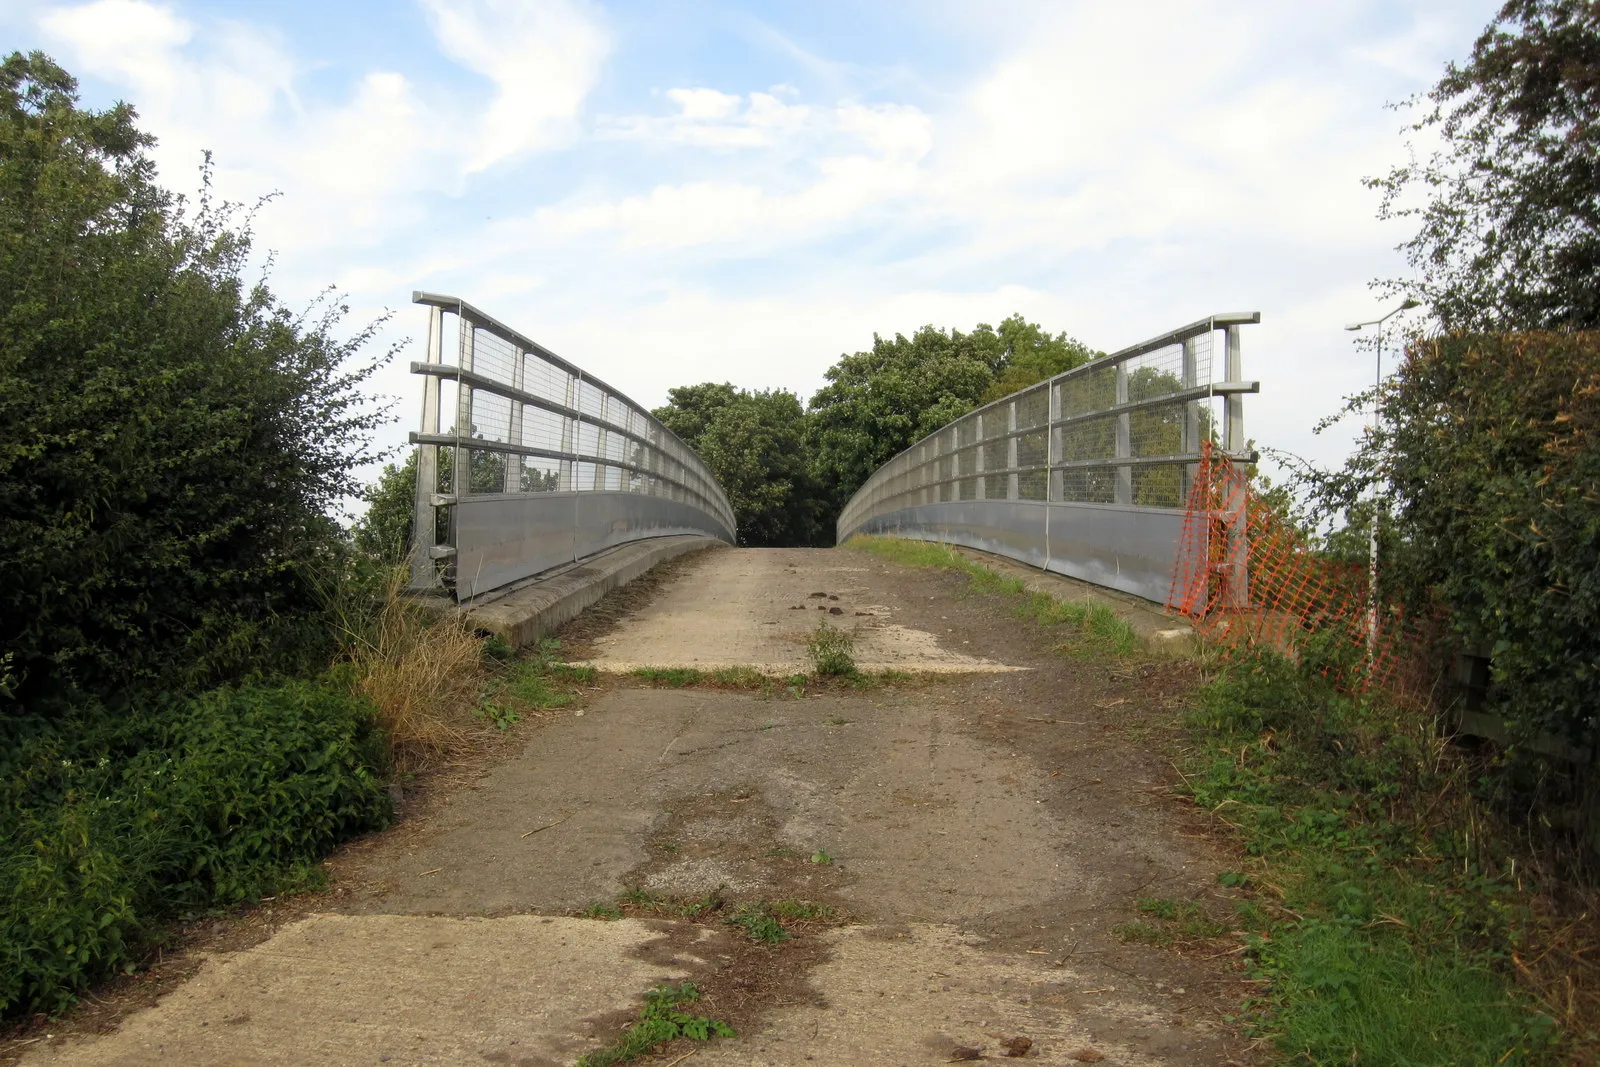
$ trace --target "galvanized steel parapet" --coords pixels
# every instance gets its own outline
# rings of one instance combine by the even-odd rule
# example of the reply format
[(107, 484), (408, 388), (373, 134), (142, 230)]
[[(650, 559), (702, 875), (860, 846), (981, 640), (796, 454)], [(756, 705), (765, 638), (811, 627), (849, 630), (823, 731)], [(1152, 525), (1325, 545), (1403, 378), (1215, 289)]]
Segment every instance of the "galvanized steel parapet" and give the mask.
[[(1249, 460), (1243, 424), (1243, 395), (1259, 391), (1259, 383), (1242, 379), (1240, 327), (1260, 322), (1259, 312), (1212, 315), (1098, 359), (993, 402), (954, 421), (895, 456), (870, 476), (844, 508), (835, 531), (840, 542), (893, 512), (911, 516), (927, 505), (958, 501), (1020, 501), (1040, 504), (1041, 542), (1048, 561), (1050, 504), (1112, 505), (1136, 517), (1141, 510), (1170, 512), (1185, 505), (1204, 439), (1219, 443), (1230, 455)], [(941, 525), (934, 539), (947, 540), (952, 532)], [(898, 526), (902, 533), (915, 537), (918, 531)]]
[[(416, 291), (412, 300), (429, 308), (426, 359), (410, 367), (424, 378), (422, 429), (410, 435), (419, 455), (410, 587), (416, 591), (449, 591), (463, 598), (490, 590), (479, 574), (459, 572), (462, 558), (495, 559), (495, 583), (530, 576), (551, 565), (550, 545), (565, 534), (560, 555), (574, 561), (614, 544), (669, 532), (700, 532), (733, 542), (736, 521), (724, 493), (700, 458), (657, 419), (617, 390), (458, 298)], [(597, 526), (593, 508), (579, 509), (585, 494), (607, 494), (617, 518)], [(495, 523), (460, 523), (458, 509), (492, 504)], [(446, 315), (457, 320), (455, 359), (446, 359)], [(518, 555), (518, 542), (523, 539), (541, 548)], [(554, 519), (567, 513), (559, 499), (571, 499), (571, 521)], [(462, 533), (474, 544), (459, 543)]]

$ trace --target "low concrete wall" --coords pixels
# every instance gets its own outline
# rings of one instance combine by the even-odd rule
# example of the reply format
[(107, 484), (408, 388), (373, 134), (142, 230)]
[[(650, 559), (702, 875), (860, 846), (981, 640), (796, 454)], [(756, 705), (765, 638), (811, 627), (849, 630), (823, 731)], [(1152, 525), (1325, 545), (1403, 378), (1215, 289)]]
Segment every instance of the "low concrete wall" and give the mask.
[(505, 594), (462, 604), (460, 609), (477, 629), (501, 635), (514, 647), (528, 646), (572, 619), (613, 590), (644, 574), (657, 564), (693, 552), (727, 545), (719, 539), (700, 535), (662, 537), (628, 543), (548, 575), (524, 587)]

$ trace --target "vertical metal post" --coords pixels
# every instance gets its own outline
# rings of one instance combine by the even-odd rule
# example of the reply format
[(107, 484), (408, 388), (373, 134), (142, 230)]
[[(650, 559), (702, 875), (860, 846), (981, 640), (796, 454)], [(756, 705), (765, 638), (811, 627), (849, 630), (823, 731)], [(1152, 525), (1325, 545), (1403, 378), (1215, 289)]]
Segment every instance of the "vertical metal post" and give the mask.
[[(1243, 395), (1236, 392), (1229, 392), (1225, 398), (1225, 449), (1231, 453), (1243, 452), (1246, 447), (1243, 414)], [(1237, 325), (1226, 326), (1226, 381), (1239, 382), (1243, 380), (1240, 338), (1242, 329)]]
[[(1201, 447), (1200, 400), (1191, 400), (1185, 404), (1183, 429), (1182, 450), (1185, 454), (1198, 454)], [(1182, 357), (1182, 387), (1187, 390), (1198, 386), (1198, 338), (1188, 338), (1183, 342)], [(1198, 471), (1198, 464), (1191, 463), (1181, 466), (1180, 495), (1179, 506), (1187, 506)]]
[[(576, 450), (577, 418), (564, 416), (562, 426), (561, 451), (571, 456)], [(568, 458), (561, 461), (562, 465), (558, 478), (558, 491), (573, 491), (576, 487), (576, 473), (575, 460)], [(566, 407), (576, 413), (577, 408), (575, 376), (567, 372), (564, 402)]]
[[(521, 475), (525, 457), (518, 453), (504, 453), (505, 460), (504, 491), (510, 493), (521, 491), (522, 483)], [(517, 446), (524, 445), (523, 435), (524, 405), (520, 400), (510, 400), (510, 414), (508, 438), (510, 443)], [(519, 347), (513, 347), (514, 363), (511, 386), (518, 391), (524, 391), (526, 353)]]
[[(1047, 453), (1046, 457), (1048, 477), (1047, 502), (1056, 502), (1065, 500), (1064, 489), (1063, 472), (1055, 466), (1062, 452), (1057, 438), (1057, 422), (1061, 417), (1060, 387), (1057, 382), (1052, 381), (1047, 387), (1047, 402), (1046, 437)], [(1048, 530), (1048, 510), (1045, 522)]]
[[(1114, 454), (1119, 459), (1131, 459), (1131, 413), (1123, 412), (1115, 417), (1115, 435)], [(1127, 464), (1118, 464), (1115, 469), (1114, 503), (1121, 505), (1133, 504), (1132, 467)], [(1129, 399), (1127, 362), (1116, 364), (1115, 389), (1115, 405), (1125, 405)]]
[(976, 477), (975, 481), (976, 499), (982, 500), (988, 498), (986, 471), (987, 467), (986, 456), (986, 449), (987, 441), (984, 430), (984, 415), (980, 414), (973, 416), (977, 427), (975, 435), (974, 453)]
[[(463, 380), (458, 380), (457, 409), (455, 423), (455, 452), (453, 464), (452, 490), (457, 500), (457, 509), (471, 491), (470, 444), (472, 427), (473, 389)], [(464, 373), (474, 370), (474, 324), (464, 316), (457, 315), (460, 327), (458, 365)]]
[(1009, 435), (1007, 441), (1007, 465), (1008, 469), (1006, 498), (1010, 500), (1020, 499), (1019, 475), (1015, 468), (1018, 466), (1017, 408), (1015, 400), (1007, 403), (1007, 431)]
[[(1243, 470), (1236, 465), (1243, 461), (1233, 460), (1234, 464), (1225, 514), (1227, 524), (1226, 551), (1228, 580), (1224, 600), (1229, 609), (1242, 610), (1249, 605), (1248, 544), (1248, 481)], [(1231, 391), (1225, 398), (1226, 433), (1225, 448), (1232, 456), (1242, 453), (1246, 447), (1243, 420), (1243, 397)], [(1229, 382), (1243, 381), (1239, 325), (1226, 327), (1226, 358), (1227, 378)]]
[[(411, 576), (409, 586), (414, 591), (433, 591), (441, 588), (432, 552), (436, 538), (436, 512), (433, 500), (438, 491), (438, 445), (420, 443), (417, 447), (417, 468), (412, 535), (410, 548)], [(421, 433), (425, 435), (439, 434), (441, 378), (436, 375), (424, 375), (424, 394)], [(430, 308), (424, 361), (433, 364), (442, 363), (442, 308), (434, 304)]]

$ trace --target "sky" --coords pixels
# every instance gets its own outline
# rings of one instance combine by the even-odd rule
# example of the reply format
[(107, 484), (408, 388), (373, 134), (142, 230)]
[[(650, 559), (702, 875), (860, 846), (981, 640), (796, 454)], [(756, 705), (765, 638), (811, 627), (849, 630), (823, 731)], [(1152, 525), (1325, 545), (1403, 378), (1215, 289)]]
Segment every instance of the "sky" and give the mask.
[(1408, 272), (1395, 246), (1411, 235), (1404, 222), (1377, 220), (1378, 196), (1361, 182), (1408, 158), (1404, 102), (1434, 83), (1449, 60), (1464, 60), (1498, 0), (985, 0), (599, 3), (582, 0), (95, 0), (85, 3), (0, 0), (0, 51), (43, 49), (78, 78), (86, 106), (134, 103), (166, 185), (193, 191), (204, 151), (213, 153), (217, 193), (245, 204), (273, 194), (253, 223), (276, 293), (295, 308), (335, 285), (351, 304), (350, 330), (393, 310), (378, 343), (410, 342), (373, 388), (398, 400), (383, 442), (397, 445), (420, 420), (420, 386), (405, 364), (420, 358), (427, 313), (409, 302), (414, 289), (462, 297), (651, 407), (673, 386), (711, 380), (811, 395), (839, 355), (927, 324), (965, 329), (1015, 313), (1108, 352), (1219, 311), (1260, 311), (1263, 321), (1242, 331), (1244, 377), (1262, 382), (1245, 406), (1248, 437), (1328, 463), (1344, 455), (1355, 426), (1314, 437), (1311, 427), (1372, 378), (1372, 357), (1343, 326), (1390, 310), (1369, 283)]

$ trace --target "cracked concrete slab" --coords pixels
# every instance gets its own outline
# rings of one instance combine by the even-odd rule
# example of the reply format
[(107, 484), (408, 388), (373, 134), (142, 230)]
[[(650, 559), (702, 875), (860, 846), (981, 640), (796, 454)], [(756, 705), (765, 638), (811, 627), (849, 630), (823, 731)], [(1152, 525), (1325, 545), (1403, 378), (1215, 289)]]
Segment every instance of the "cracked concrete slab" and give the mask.
[(658, 935), (639, 921), (600, 922), (528, 915), (493, 919), (321, 914), (290, 924), (256, 948), (208, 960), (197, 976), (153, 1008), (129, 1019), (116, 1033), (45, 1048), (27, 1059), (31, 1067), (166, 1067), (191, 1063), (231, 1067), (361, 1063), (407, 1065), (482, 1063), (540, 1067), (566, 1064), (598, 1043), (595, 1019), (621, 1011), (636, 1011), (639, 991), (688, 972), (639, 958)]
[(708, 670), (747, 665), (769, 674), (787, 675), (811, 670), (805, 640), (823, 622), (856, 635), (854, 658), (859, 670), (947, 674), (1007, 671), (1021, 669), (964, 650), (934, 632), (897, 622), (898, 606), (879, 603), (883, 590), (866, 581), (871, 570), (846, 553), (819, 554), (816, 550), (744, 549), (734, 552), (707, 552), (687, 566), (682, 576), (655, 601), (594, 642), (594, 653), (587, 662), (599, 669), (619, 673), (643, 667), (686, 667)]

